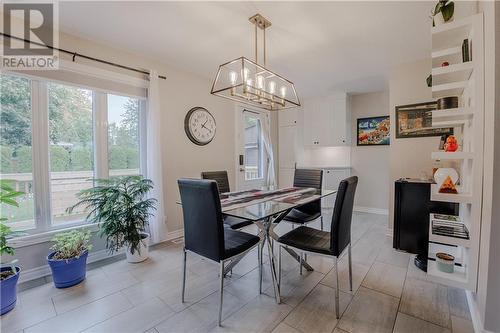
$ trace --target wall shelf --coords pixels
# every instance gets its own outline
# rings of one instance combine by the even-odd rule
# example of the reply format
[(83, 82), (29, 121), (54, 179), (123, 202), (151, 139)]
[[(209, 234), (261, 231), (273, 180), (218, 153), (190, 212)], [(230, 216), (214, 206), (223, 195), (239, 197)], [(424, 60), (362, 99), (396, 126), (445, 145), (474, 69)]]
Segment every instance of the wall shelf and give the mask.
[(473, 69), (473, 63), (470, 61), (464, 63), (452, 64), (448, 66), (441, 67), (437, 67), (432, 69), (432, 74), (433, 86), (438, 85), (463, 81), (467, 81), (470, 77), (472, 73)]
[(436, 85), (433, 84), (432, 89), (432, 97), (434, 98), (438, 98), (450, 96), (460, 96), (468, 85), (468, 81), (459, 81), (457, 82), (446, 83), (442, 84)]
[(470, 108), (453, 108), (449, 109), (439, 110), (432, 111), (432, 119), (439, 119), (440, 121), (449, 120), (449, 121), (454, 120), (465, 120), (472, 119), (474, 114), (472, 109)]
[(461, 46), (455, 46), (457, 47), (453, 47), (441, 50), (436, 51), (431, 53), (432, 63), (432, 67), (439, 67), (444, 61), (448, 61), (451, 64), (461, 63), (463, 59), (462, 58), (462, 50)]
[(469, 121), (465, 120), (462, 120), (458, 119), (456, 120), (452, 120), (434, 121), (433, 119), (432, 123), (432, 127), (435, 128), (443, 128), (456, 127), (465, 126), (465, 124)]
[(463, 40), (470, 37), (472, 28), (474, 23), (473, 16), (461, 19), (460, 19), (431, 28), (432, 42), (432, 50), (441, 50), (462, 45)]
[(437, 152), (432, 152), (430, 157), (434, 160), (461, 160), (474, 159), (474, 153), (470, 152), (464, 152), (460, 151), (454, 152), (448, 152), (441, 151)]
[(458, 194), (439, 193), (439, 188), (437, 184), (431, 184), (431, 201), (437, 201), (457, 203), (472, 203), (473, 197), (471, 193), (463, 192), (462, 186), (456, 186)]

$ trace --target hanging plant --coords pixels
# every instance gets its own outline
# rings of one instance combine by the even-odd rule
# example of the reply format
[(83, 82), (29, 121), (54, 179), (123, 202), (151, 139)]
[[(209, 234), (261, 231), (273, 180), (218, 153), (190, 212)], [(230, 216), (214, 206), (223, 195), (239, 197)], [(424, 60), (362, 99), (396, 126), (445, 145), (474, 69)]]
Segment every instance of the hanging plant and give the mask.
[(433, 26), (434, 26), (448, 22), (448, 21), (452, 20), (454, 13), (454, 2), (450, 0), (439, 0), (434, 9), (431, 13), (431, 16), (433, 20)]

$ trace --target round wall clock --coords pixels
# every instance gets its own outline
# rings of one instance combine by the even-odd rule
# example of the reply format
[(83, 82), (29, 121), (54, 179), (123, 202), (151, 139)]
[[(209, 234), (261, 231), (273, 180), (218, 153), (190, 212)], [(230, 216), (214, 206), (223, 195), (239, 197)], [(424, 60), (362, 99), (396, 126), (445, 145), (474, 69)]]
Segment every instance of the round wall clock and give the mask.
[(201, 146), (206, 145), (212, 141), (215, 136), (216, 130), (216, 122), (214, 117), (209, 111), (202, 107), (195, 107), (188, 111), (186, 115), (184, 123), (184, 127), (186, 134), (191, 141), (196, 144)]

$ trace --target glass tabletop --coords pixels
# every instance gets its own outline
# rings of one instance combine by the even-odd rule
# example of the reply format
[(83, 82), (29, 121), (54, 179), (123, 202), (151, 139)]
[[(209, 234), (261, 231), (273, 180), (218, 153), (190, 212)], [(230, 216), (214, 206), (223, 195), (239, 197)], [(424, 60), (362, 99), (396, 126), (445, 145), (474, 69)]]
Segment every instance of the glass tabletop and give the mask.
[(327, 196), (335, 194), (338, 191), (328, 190), (320, 190), (308, 189), (310, 190), (299, 194), (290, 194), (292, 195), (278, 198), (271, 198), (265, 201), (252, 204), (251, 202), (247, 205), (241, 207), (233, 208), (229, 207), (225, 209), (224, 206), (222, 210), (224, 214), (248, 220), (255, 221), (261, 220), (287, 211), (300, 206), (320, 199)]

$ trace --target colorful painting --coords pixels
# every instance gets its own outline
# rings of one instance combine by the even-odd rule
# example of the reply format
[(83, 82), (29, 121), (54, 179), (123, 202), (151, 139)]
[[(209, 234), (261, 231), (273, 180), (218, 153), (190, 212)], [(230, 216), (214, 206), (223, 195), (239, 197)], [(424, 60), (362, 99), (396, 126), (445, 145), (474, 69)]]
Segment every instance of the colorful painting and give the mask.
[(453, 128), (432, 128), (432, 111), (436, 110), (437, 104), (436, 102), (429, 102), (427, 103), (423, 103), (400, 106), (396, 106), (396, 138), (413, 138), (418, 137), (441, 136), (445, 135), (446, 136), (453, 135)]
[(360, 146), (383, 145), (390, 145), (390, 120), (389, 116), (381, 116), (379, 117), (361, 118), (357, 119), (357, 145)]

